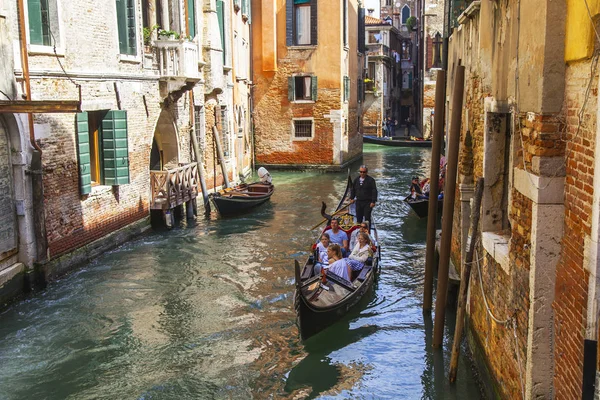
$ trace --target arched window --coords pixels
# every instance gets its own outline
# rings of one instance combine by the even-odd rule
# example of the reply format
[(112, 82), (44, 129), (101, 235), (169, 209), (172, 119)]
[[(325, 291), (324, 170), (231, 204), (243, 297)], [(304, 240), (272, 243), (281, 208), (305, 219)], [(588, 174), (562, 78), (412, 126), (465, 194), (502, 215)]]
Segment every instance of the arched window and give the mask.
[(441, 60), (442, 54), (442, 43), (443, 43), (441, 35), (438, 31), (434, 38), (432, 43), (433, 45), (433, 59), (432, 68), (441, 68), (442, 64), (442, 58)]
[(411, 15), (410, 7), (407, 5), (406, 5), (402, 8), (401, 15), (401, 22), (402, 24), (406, 24), (406, 22)]

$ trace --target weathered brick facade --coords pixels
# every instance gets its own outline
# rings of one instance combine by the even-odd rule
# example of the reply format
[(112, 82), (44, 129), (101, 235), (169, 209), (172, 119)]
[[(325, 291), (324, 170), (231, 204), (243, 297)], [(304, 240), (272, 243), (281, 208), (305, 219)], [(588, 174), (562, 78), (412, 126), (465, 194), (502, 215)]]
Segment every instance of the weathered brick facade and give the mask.
[[(320, 2), (310, 3), (311, 10), (316, 9), (316, 18), (311, 17), (311, 35), (317, 36), (316, 42), (309, 45), (293, 45), (291, 10), (286, 10), (286, 2), (282, 0), (261, 4), (253, 3), (254, 25), (261, 27), (253, 31), (254, 55), (254, 109), (255, 155), (257, 164), (298, 168), (313, 167), (337, 168), (357, 158), (362, 152), (362, 141), (358, 131), (359, 106), (357, 92), (358, 63), (357, 50), (357, 2), (352, 0), (347, 1), (347, 45), (344, 47), (343, 10), (339, 3)], [(312, 79), (309, 99), (296, 99), (295, 89), (290, 88), (296, 76), (307, 76)], [(298, 118), (312, 121), (308, 137), (297, 137), (294, 130), (294, 120)], [(345, 100), (344, 89), (346, 84), (349, 97)]]

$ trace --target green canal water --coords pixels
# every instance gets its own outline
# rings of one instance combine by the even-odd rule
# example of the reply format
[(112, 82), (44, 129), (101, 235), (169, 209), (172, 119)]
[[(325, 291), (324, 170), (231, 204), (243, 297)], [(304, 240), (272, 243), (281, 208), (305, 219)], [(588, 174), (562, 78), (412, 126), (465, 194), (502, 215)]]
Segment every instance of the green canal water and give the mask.
[[(421, 312), (425, 258), (426, 221), (418, 219), (402, 201), (413, 174), (424, 176), (429, 166), (430, 150), (365, 146), (364, 161), (379, 184), (379, 201), (375, 210), (383, 255), (381, 276), (370, 296), (341, 321), (304, 343), (299, 340), (293, 309), (293, 259), (304, 260), (317, 232), (307, 230), (320, 221), (319, 206), (324, 200), (332, 210), (345, 186), (345, 174), (324, 174), (313, 172), (271, 172), (277, 189), (271, 201), (246, 216), (224, 219), (217, 216), (182, 224), (169, 232), (152, 232), (107, 253), (50, 286), (9, 307), (0, 314), (0, 399), (236, 399), (291, 398), (416, 399), (482, 399), (470, 359), (462, 357), (455, 386), (447, 382), (451, 328), (447, 329), (443, 351), (431, 351), (432, 321)], [(357, 164), (351, 170), (356, 177)]]

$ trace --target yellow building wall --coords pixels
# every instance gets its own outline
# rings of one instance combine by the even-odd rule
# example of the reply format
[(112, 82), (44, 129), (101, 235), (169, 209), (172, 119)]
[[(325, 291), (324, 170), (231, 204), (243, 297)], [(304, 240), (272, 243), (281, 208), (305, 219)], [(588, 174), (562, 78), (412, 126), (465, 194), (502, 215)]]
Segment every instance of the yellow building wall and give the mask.
[(594, 24), (590, 18), (590, 13), (593, 19), (600, 13), (600, 0), (586, 0), (589, 7), (589, 14), (586, 4), (583, 0), (567, 0), (566, 34), (565, 43), (565, 61), (568, 62), (579, 60), (591, 57), (593, 53), (595, 39)]

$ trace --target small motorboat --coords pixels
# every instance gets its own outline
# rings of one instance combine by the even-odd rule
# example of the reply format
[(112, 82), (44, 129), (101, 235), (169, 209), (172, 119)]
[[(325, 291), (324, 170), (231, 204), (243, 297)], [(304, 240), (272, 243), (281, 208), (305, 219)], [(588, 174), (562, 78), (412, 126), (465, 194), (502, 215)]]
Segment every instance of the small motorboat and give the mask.
[[(302, 341), (306, 340), (334, 323), (342, 317), (363, 298), (372, 286), (380, 267), (380, 249), (378, 245), (372, 256), (367, 261), (361, 271), (356, 271), (351, 282), (330, 272), (325, 273), (326, 282), (322, 282), (322, 277), (314, 274), (313, 268), (316, 261), (316, 254), (311, 254), (301, 268), (299, 261), (295, 260), (295, 283), (296, 287), (294, 301), (294, 305), (297, 316), (297, 323)], [(340, 228), (349, 234), (360, 226), (354, 223), (354, 216), (348, 210), (349, 195), (352, 182), (349, 175), (346, 190), (333, 214), (329, 215), (324, 213), (325, 205), (324, 203), (321, 213), (327, 220), (327, 226), (333, 216), (340, 219)], [(370, 234), (378, 244), (377, 230), (372, 219), (370, 226)], [(319, 238), (327, 228), (327, 227), (320, 231)]]
[(241, 184), (231, 188), (226, 188), (214, 193), (208, 194), (219, 213), (224, 216), (242, 213), (269, 200), (273, 193), (275, 188), (271, 181), (270, 175), (265, 169), (261, 167), (258, 172), (261, 181), (245, 184)]
[(367, 135), (363, 135), (363, 143), (368, 143), (382, 145), (386, 146), (405, 147), (432, 147), (432, 140), (425, 140), (421, 138), (409, 137), (411, 138), (398, 136), (392, 137), (380, 137)]

